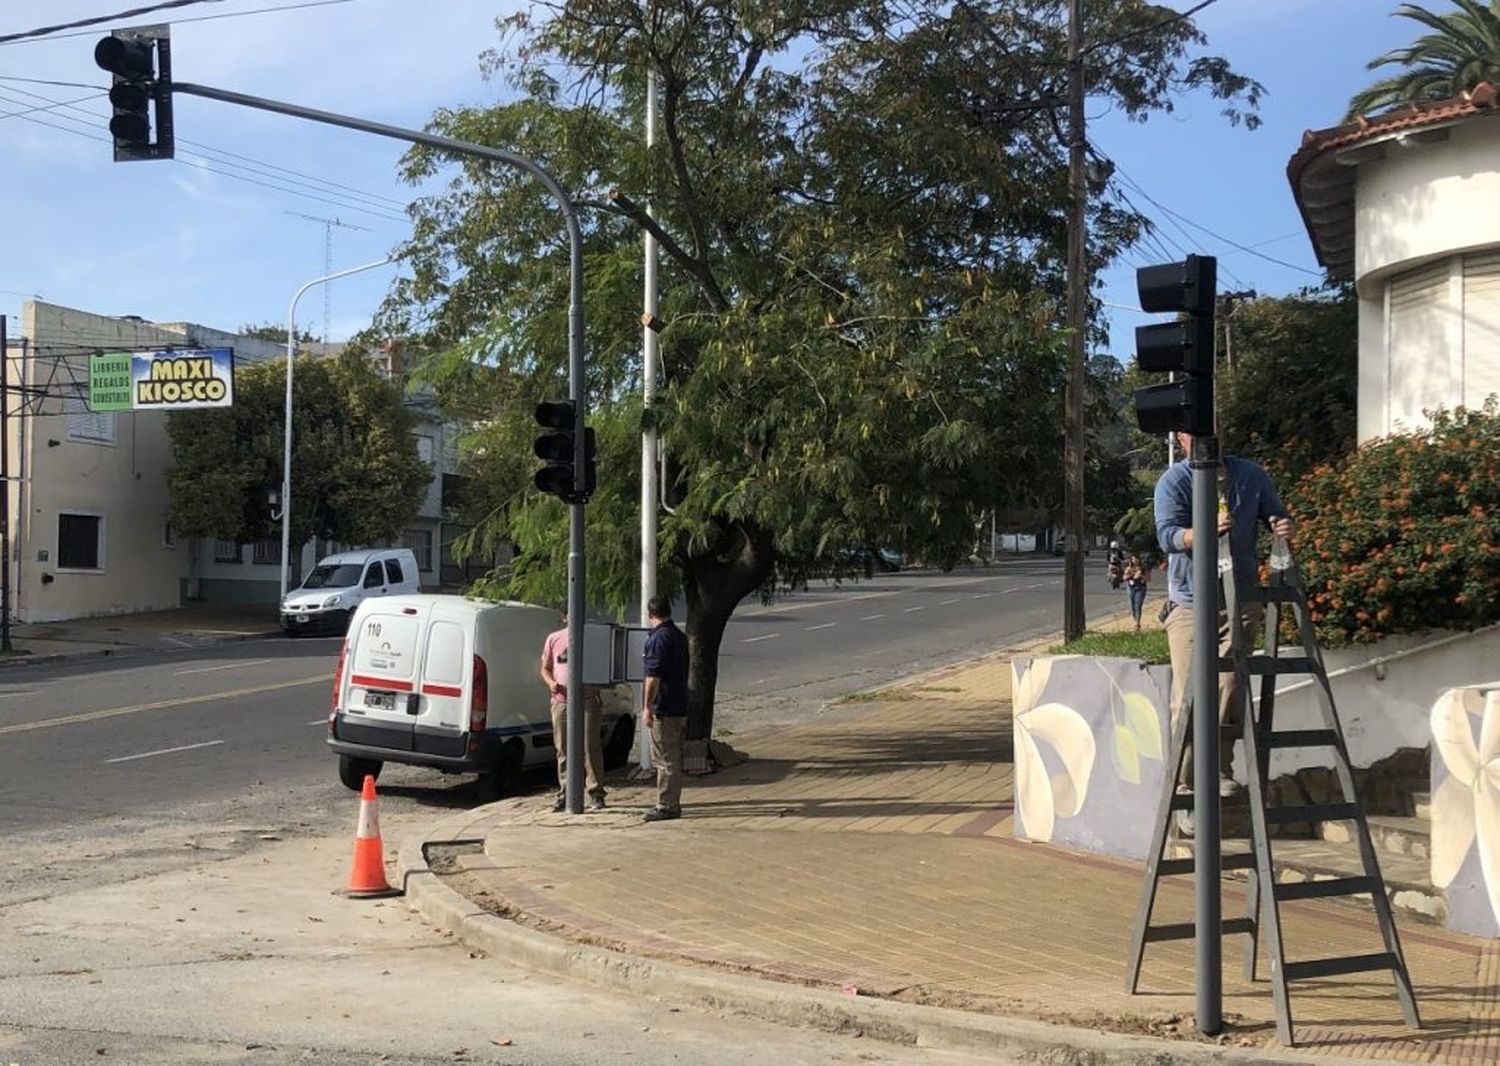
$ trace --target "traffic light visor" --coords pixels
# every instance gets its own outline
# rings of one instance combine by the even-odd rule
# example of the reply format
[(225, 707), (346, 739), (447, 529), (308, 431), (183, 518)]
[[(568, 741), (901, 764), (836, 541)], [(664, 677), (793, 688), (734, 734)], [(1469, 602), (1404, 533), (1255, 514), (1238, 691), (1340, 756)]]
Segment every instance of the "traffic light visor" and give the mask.
[(535, 411), (535, 419), (538, 424), (546, 428), (572, 431), (575, 427), (575, 409), (572, 401), (547, 401), (537, 404)]
[(99, 67), (116, 75), (129, 78), (150, 78), (154, 72), (153, 45), (146, 39), (125, 39), (112, 36), (101, 39), (96, 45), (94, 53), (95, 62)]
[(1216, 289), (1216, 258), (1208, 256), (1189, 255), (1184, 261), (1174, 263), (1142, 267), (1137, 270), (1138, 294), (1142, 310), (1155, 313), (1177, 311), (1199, 314), (1212, 312)]

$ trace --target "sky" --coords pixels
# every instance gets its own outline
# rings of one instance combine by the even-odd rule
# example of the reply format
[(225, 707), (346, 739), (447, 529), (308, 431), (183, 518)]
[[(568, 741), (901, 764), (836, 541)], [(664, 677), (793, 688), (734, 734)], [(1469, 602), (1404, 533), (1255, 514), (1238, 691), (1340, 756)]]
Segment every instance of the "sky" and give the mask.
[[(420, 192), (397, 180), (398, 142), (182, 95), (175, 97), (176, 161), (115, 164), (105, 131), (108, 76), (92, 63), (93, 44), (111, 27), (171, 19), (174, 78), (420, 129), (436, 108), (501, 102), (502, 88), (480, 76), (478, 54), (500, 41), (494, 23), (522, 0), (361, 0), (211, 0), (44, 40), (0, 45), (0, 215), (5, 239), (0, 260), (0, 312), (16, 316), (29, 296), (97, 313), (200, 323), (224, 329), (269, 322), (284, 324), (293, 292), (325, 272), (330, 232), (334, 271), (380, 260), (408, 233), (402, 207)], [(1208, 96), (1180, 98), (1173, 113), (1132, 124), (1097, 100), (1090, 108), (1089, 140), (1116, 163), (1127, 195), (1160, 225), (1158, 239), (1100, 274), (1113, 354), (1129, 361), (1134, 327), (1151, 320), (1135, 309), (1134, 267), (1195, 252), (1219, 256), (1220, 289), (1252, 289), (1265, 296), (1289, 293), (1322, 279), (1284, 173), (1304, 131), (1336, 125), (1350, 96), (1375, 77), (1364, 69), (1370, 58), (1411, 40), (1413, 24), (1388, 17), (1397, 0), (1219, 0), (1196, 17), (1208, 48), (1267, 87), (1258, 130), (1231, 127)], [(342, 341), (366, 325), (395, 273), (384, 266), (328, 285), (328, 337)], [(0, 8), (0, 35), (144, 6), (152, 0), (18, 0)], [(323, 288), (317, 288), (299, 304), (298, 328), (324, 334)], [(18, 79), (76, 82), (88, 87), (45, 85)]]

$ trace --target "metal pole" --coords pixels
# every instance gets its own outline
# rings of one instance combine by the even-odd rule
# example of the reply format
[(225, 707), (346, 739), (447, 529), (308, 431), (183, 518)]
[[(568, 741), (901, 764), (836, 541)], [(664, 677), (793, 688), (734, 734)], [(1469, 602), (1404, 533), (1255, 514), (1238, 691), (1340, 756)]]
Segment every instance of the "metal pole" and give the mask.
[(7, 317), (0, 313), (0, 555), (3, 559), (3, 565), (0, 569), (0, 651), (7, 653), (13, 652), (11, 641), (11, 588), (10, 479), (9, 440), (10, 433), (9, 390), (9, 364), (7, 325)]
[(1192, 666), (1193, 705), (1194, 831), (1196, 1024), (1199, 1031), (1212, 1036), (1222, 1030), (1220, 803), (1218, 784), (1219, 723), (1218, 714), (1219, 603), (1218, 586), (1217, 480), (1220, 444), (1215, 436), (1199, 436), (1192, 439), (1193, 538), (1192, 556), (1194, 628)]
[(343, 277), (389, 264), (395, 260), (389, 256), (384, 259), (325, 275), (308, 282), (296, 291), (290, 303), (287, 322), (284, 412), (284, 454), (281, 493), (281, 559), (279, 585), (279, 605), (284, 603), (288, 590), (291, 561), (289, 556), (291, 507), (291, 466), (293, 427), (293, 367), (295, 352), (295, 316), (299, 299), (311, 288)]
[(1083, 45), (1083, 0), (1069, 0), (1068, 58), (1070, 130), (1069, 163), (1070, 214), (1067, 255), (1067, 318), (1069, 333), (1069, 364), (1065, 400), (1065, 480), (1064, 525), (1065, 540), (1064, 635), (1069, 642), (1082, 636), (1086, 625), (1084, 602), (1084, 417), (1087, 275), (1085, 248), (1087, 195), (1085, 179), (1085, 99)]
[[(642, 434), (641, 475), (641, 545), (639, 622), (643, 626), (649, 625), (648, 603), (657, 593), (659, 468), (657, 464), (658, 436), (653, 409), (659, 371), (658, 341), (655, 317), (658, 309), (658, 247), (654, 233), (648, 229), (644, 238), (643, 357), (643, 410), (645, 417)], [(653, 63), (647, 71), (645, 134), (648, 161), (652, 158), (657, 124), (657, 74)], [(646, 729), (638, 728), (637, 764), (642, 772), (652, 769), (650, 736)], [(646, 207), (648, 217), (655, 218), (654, 205), (648, 196)]]
[[(258, 97), (185, 82), (173, 82), (171, 90), (424, 145), (457, 154), (498, 161), (525, 171), (539, 181), (554, 199), (562, 215), (568, 236), (570, 261), (569, 328), (568, 332), (570, 397), (575, 407), (575, 496), (581, 490), (584, 471), (586, 404), (584, 373), (583, 246), (577, 214), (570, 198), (551, 172), (525, 156), (477, 144)], [(584, 785), (584, 721), (581, 680), (584, 671), (583, 622), (585, 595), (584, 503), (570, 503), (569, 587), (568, 592), (570, 676), (567, 705), (568, 741), (567, 810), (581, 814)]]

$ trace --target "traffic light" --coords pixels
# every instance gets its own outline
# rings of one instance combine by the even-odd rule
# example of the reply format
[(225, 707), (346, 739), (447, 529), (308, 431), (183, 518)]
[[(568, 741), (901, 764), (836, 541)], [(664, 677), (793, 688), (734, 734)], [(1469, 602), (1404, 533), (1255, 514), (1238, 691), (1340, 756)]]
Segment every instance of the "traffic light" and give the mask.
[[(114, 111), (109, 126), (114, 141), (114, 160), (125, 161), (173, 158), (174, 152), (169, 27), (160, 25), (122, 29), (99, 41), (94, 52), (96, 64), (114, 76), (109, 96)], [(153, 105), (155, 114), (155, 140), (151, 139)]]
[(1146, 433), (1185, 431), (1197, 437), (1214, 434), (1214, 312), (1216, 296), (1216, 258), (1191, 254), (1182, 262), (1140, 268), (1136, 273), (1141, 307), (1146, 312), (1179, 311), (1178, 321), (1139, 327), (1136, 331), (1137, 359), (1141, 371), (1172, 372), (1184, 376), (1168, 384), (1144, 387), (1134, 392), (1138, 427)]
[(548, 430), (535, 439), (534, 454), (547, 463), (535, 473), (534, 483), (541, 492), (556, 495), (570, 503), (585, 502), (595, 489), (595, 441), (593, 428), (586, 428), (584, 432), (585, 467), (581, 487), (576, 476), (575, 457), (576, 406), (572, 400), (540, 402), (535, 409), (535, 418), (538, 424)]

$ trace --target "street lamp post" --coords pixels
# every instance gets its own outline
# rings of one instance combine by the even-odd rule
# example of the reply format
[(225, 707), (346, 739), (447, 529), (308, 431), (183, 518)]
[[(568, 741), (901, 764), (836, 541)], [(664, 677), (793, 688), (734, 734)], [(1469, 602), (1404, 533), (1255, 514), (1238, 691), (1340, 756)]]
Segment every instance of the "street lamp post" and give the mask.
[(306, 283), (297, 290), (290, 303), (287, 323), (284, 416), (284, 447), (283, 476), (280, 496), (281, 516), (281, 552), (279, 605), (284, 601), (288, 591), (290, 563), (291, 477), (293, 388), (293, 365), (295, 354), (295, 316), (298, 303), (303, 295), (312, 288), (347, 276), (387, 265), (394, 261), (394, 257), (388, 256), (383, 259), (321, 276)]

